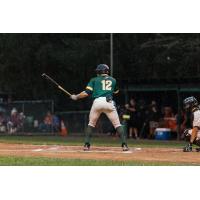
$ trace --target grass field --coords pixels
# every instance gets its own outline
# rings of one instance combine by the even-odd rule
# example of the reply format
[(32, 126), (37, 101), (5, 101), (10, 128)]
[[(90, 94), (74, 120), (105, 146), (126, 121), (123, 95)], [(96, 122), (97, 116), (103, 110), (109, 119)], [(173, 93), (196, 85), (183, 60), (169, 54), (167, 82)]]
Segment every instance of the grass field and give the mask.
[[(64, 166), (144, 166), (142, 165), (149, 166), (164, 166), (168, 165), (172, 166), (192, 165), (198, 165), (193, 163), (181, 162), (157, 161), (152, 161), (130, 160), (117, 160), (99, 159), (101, 160), (96, 159), (66, 158), (57, 158), (43, 157), (37, 156), (39, 157), (33, 157), (28, 155), (24, 156), (16, 156), (8, 155), (10, 156), (0, 155), (0, 165), (3, 166)], [(74, 146), (82, 146), (83, 144), (84, 138), (80, 137), (64, 137), (66, 138), (55, 136), (0, 136), (0, 144), (18, 144), (41, 145), (47, 145), (51, 146), (51, 145)], [(183, 147), (185, 143), (182, 141), (166, 141), (144, 140), (139, 140), (129, 139), (128, 142), (130, 147), (151, 148), (176, 148), (178, 149)], [(119, 138), (111, 137), (96, 137), (92, 139), (92, 145), (99, 147), (105, 146), (110, 147), (120, 147), (120, 142)]]
[[(82, 146), (84, 141), (84, 137), (69, 137), (49, 136), (0, 136), (0, 142), (3, 143), (14, 143), (23, 144), (50, 145), (73, 145)], [(185, 144), (185, 142), (181, 141), (168, 141), (148, 140), (138, 140), (130, 139), (129, 138), (128, 143), (130, 147), (153, 147), (151, 148), (158, 147), (169, 147), (169, 148), (173, 147), (182, 148)], [(120, 140), (119, 138), (111, 137), (107, 137), (103, 136), (105, 137), (98, 137), (92, 138), (92, 145), (103, 146), (120, 146)]]
[(36, 158), (32, 157), (19, 157), (11, 156), (7, 157), (3, 156), (0, 156), (0, 165), (3, 166), (178, 166), (184, 166), (188, 165), (187, 163), (183, 163), (163, 162), (156, 162), (132, 161), (122, 161), (102, 160), (97, 160), (77, 159), (64, 159), (56, 158), (58, 159), (52, 158), (48, 158), (40, 157)]

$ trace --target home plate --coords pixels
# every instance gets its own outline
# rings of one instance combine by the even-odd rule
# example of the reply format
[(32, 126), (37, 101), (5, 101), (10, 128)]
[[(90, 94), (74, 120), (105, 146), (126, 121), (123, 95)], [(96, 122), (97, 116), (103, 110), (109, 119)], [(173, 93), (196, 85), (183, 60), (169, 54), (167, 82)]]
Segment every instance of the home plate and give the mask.
[(131, 150), (127, 151), (123, 151), (122, 153), (127, 154), (133, 153), (133, 151), (129, 151)]
[(143, 150), (141, 149), (143, 148), (134, 148), (134, 150), (139, 151)]
[(42, 149), (35, 149), (31, 151), (35, 152), (39, 152), (44, 150)]
[(129, 154), (130, 153), (134, 153), (134, 151), (141, 151), (143, 149), (139, 148), (133, 148), (129, 149), (129, 151), (124, 151), (123, 153)]
[(48, 150), (53, 151), (59, 150), (61, 148), (59, 146), (55, 146), (50, 148), (46, 149)]

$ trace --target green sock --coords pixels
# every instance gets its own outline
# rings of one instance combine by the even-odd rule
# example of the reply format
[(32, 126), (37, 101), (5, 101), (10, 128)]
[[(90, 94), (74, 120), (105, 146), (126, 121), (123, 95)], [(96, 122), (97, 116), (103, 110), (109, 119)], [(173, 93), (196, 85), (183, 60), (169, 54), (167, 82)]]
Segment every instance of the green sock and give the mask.
[(120, 126), (116, 128), (117, 133), (119, 134), (121, 138), (122, 144), (124, 143), (127, 144), (126, 138), (126, 134), (122, 126)]
[(90, 142), (92, 134), (94, 127), (88, 125), (88, 126), (85, 131), (85, 143), (90, 144)]

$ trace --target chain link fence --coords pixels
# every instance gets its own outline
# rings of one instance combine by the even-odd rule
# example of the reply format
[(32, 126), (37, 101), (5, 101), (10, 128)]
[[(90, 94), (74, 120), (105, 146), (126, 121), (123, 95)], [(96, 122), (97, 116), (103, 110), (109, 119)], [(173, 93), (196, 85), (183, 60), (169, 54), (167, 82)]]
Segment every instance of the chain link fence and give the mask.
[[(84, 135), (85, 130), (88, 124), (89, 116), (89, 111), (74, 111), (58, 112), (54, 113), (54, 100), (39, 100), (37, 101), (15, 101), (11, 103), (0, 103), (0, 134), (3, 135), (57, 135), (62, 134), (62, 126), (64, 125), (66, 129), (66, 134), (75, 135)], [(96, 134), (106, 134), (111, 135), (115, 133), (115, 131), (110, 121), (108, 120), (106, 115), (102, 114), (99, 119), (96, 126)]]
[(41, 101), (43, 100), (39, 101), (15, 101), (11, 103), (0, 103), (0, 133), (3, 134), (39, 134), (54, 134), (54, 133), (59, 130), (55, 130), (54, 124), (53, 121), (56, 116), (54, 117), (53, 112), (54, 114), (54, 102), (53, 100), (49, 100)]
[[(71, 135), (84, 135), (84, 132), (88, 124), (89, 116), (89, 111), (70, 111), (66, 112), (57, 112), (56, 115), (58, 115), (60, 119), (62, 119), (65, 123), (68, 130)], [(96, 126), (96, 130), (94, 134), (98, 135), (99, 134), (106, 134), (110, 135), (115, 134), (115, 132), (114, 128), (109, 120), (105, 114), (102, 114), (99, 119)]]

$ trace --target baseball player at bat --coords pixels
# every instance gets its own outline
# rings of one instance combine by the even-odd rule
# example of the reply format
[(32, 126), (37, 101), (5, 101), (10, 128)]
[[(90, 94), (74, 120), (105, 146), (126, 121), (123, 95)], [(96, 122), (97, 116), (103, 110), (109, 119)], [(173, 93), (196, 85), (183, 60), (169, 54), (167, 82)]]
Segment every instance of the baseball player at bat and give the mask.
[[(198, 102), (195, 97), (191, 96), (193, 97), (189, 97), (184, 100), (183, 103), (186, 110), (191, 112), (193, 116), (192, 118), (193, 120), (192, 125), (192, 129), (186, 129), (184, 132), (185, 137), (188, 142), (189, 142), (183, 149), (184, 152), (192, 152), (192, 145), (194, 144), (200, 147), (200, 108), (198, 104)], [(198, 151), (200, 151), (200, 148), (195, 149)]]
[(86, 128), (85, 138), (84, 151), (86, 151), (90, 150), (90, 143), (92, 132), (96, 125), (96, 123), (101, 114), (101, 113), (105, 113), (112, 123), (118, 133), (121, 137), (121, 146), (123, 151), (128, 151), (129, 149), (127, 145), (126, 136), (126, 135), (123, 128), (120, 123), (119, 117), (113, 99), (113, 94), (117, 94), (119, 91), (116, 84), (116, 80), (113, 77), (109, 76), (109, 67), (105, 64), (99, 64), (96, 69), (97, 77), (92, 78), (88, 84), (85, 90), (79, 94), (75, 95), (71, 95), (70, 99), (74, 100), (77, 100), (85, 98), (89, 96), (90, 95), (92, 95), (93, 99), (94, 99), (92, 107), (90, 111), (89, 119), (89, 123), (87, 129)]

